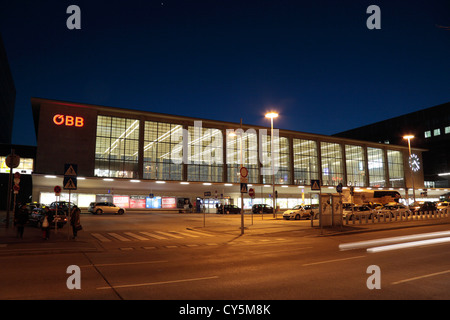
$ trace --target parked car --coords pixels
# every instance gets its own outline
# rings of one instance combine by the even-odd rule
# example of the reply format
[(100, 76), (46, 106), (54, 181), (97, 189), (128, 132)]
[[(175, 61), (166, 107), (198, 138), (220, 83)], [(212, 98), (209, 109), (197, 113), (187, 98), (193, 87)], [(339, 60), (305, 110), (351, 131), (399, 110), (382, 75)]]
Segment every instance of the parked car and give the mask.
[(312, 214), (314, 217), (314, 219), (318, 219), (319, 213), (319, 205), (317, 204), (313, 204), (311, 205), (307, 205), (303, 206), (306, 211), (310, 213), (310, 217)]
[(33, 209), (29, 217), (28, 223), (29, 221), (30, 225), (32, 225), (38, 228), (40, 228), (41, 227), (44, 220), (45, 214), (47, 210), (50, 217), (51, 215), (50, 221), (51, 219), (50, 227), (54, 229), (56, 221), (56, 224), (57, 228), (62, 228), (68, 221), (68, 217), (63, 210), (59, 210), (57, 211), (57, 215), (55, 215), (56, 210), (54, 209), (44, 208), (41, 207)]
[(91, 202), (89, 206), (88, 211), (94, 214), (99, 214), (108, 213), (117, 214), (121, 215), (125, 213), (125, 209), (121, 207), (119, 207), (114, 204), (110, 202)]
[(220, 206), (218, 208), (218, 213), (221, 214), (238, 214), (242, 211), (241, 210), (238, 206), (229, 204), (228, 205)]
[(450, 203), (448, 202), (441, 202), (437, 203), (437, 209), (443, 211), (441, 210), (445, 210), (449, 211), (450, 209)]
[(69, 215), (69, 205), (71, 209), (72, 207), (73, 209), (74, 203), (65, 201), (56, 201), (58, 202), (53, 202), (49, 205), (49, 209), (54, 210), (57, 208), (59, 212), (61, 209), (67, 215)]
[(274, 210), (272, 206), (265, 204), (254, 204), (252, 207), (252, 212), (255, 213), (274, 213)]
[(283, 217), (285, 220), (296, 219), (294, 220), (299, 220), (303, 218), (307, 218), (309, 219), (311, 215), (309, 210), (308, 212), (302, 205), (297, 205), (292, 208), (292, 209), (287, 210), (283, 213)]
[(369, 206), (365, 205), (356, 205), (352, 206), (348, 206), (343, 209), (343, 218), (345, 218), (348, 216), (349, 220), (356, 219), (358, 220), (362, 218), (367, 216), (368, 219), (372, 219), (372, 218), (376, 212), (376, 211), (370, 208)]
[(437, 211), (437, 207), (436, 203), (432, 202), (424, 202), (420, 207), (418, 210), (418, 211), (423, 212), (432, 212)]
[(408, 217), (411, 213), (411, 212), (408, 207), (402, 204), (398, 203), (389, 203), (384, 205), (381, 209), (377, 210), (379, 216), (383, 217), (384, 216), (393, 218), (394, 217), (400, 215), (403, 217)]

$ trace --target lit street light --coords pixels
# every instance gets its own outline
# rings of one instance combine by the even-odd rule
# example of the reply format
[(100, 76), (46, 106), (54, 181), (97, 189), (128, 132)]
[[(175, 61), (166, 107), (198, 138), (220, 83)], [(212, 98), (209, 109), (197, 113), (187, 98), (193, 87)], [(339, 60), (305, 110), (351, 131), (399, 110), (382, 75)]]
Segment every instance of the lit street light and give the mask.
[(274, 216), (276, 219), (276, 206), (275, 187), (275, 183), (274, 185), (275, 179), (274, 160), (274, 134), (273, 123), (273, 119), (278, 117), (278, 113), (274, 112), (270, 112), (265, 114), (265, 117), (271, 119), (271, 143), (272, 171), (272, 182), (273, 194), (272, 192), (273, 204)]

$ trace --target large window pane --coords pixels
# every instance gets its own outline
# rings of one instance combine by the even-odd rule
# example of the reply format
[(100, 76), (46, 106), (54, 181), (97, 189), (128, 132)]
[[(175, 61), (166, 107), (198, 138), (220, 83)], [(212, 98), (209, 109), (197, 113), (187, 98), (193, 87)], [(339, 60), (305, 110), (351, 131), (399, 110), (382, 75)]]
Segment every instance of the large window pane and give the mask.
[(259, 183), (259, 175), (257, 159), (257, 134), (255, 130), (249, 130), (245, 131), (238, 129), (240, 130), (228, 130), (226, 140), (226, 153), (227, 157), (226, 161), (227, 167), (227, 182), (238, 183), (240, 180), (241, 152), (241, 142), (242, 144), (242, 161), (244, 165), (248, 170), (248, 179), (249, 183)]
[(301, 185), (309, 185), (312, 179), (319, 179), (319, 170), (317, 152), (317, 146), (315, 141), (299, 139), (293, 139), (293, 150), (294, 172), (294, 184)]
[(322, 177), (322, 184), (325, 185), (331, 185), (329, 186), (337, 185), (343, 181), (343, 169), (342, 152), (341, 147), (338, 143), (321, 142), (321, 155)]
[(398, 188), (405, 187), (404, 174), (403, 159), (402, 152), (393, 150), (387, 150), (388, 165), (389, 173), (389, 179), (391, 187)]
[(384, 187), (386, 183), (385, 182), (384, 154), (382, 149), (367, 147), (368, 159), (369, 184), (369, 185), (375, 187)]
[(139, 120), (106, 116), (98, 116), (97, 120), (95, 162), (95, 170), (94, 172), (96, 176), (112, 177), (131, 178), (137, 177), (138, 173), (138, 149), (139, 127)]
[(182, 164), (179, 156), (182, 152), (182, 126), (178, 124), (173, 124), (149, 121), (145, 121), (144, 140), (144, 158), (143, 165), (144, 179), (167, 180), (182, 180)]
[(350, 186), (365, 186), (365, 169), (364, 152), (363, 147), (359, 146), (351, 145), (345, 145), (346, 164), (347, 174), (347, 184)]

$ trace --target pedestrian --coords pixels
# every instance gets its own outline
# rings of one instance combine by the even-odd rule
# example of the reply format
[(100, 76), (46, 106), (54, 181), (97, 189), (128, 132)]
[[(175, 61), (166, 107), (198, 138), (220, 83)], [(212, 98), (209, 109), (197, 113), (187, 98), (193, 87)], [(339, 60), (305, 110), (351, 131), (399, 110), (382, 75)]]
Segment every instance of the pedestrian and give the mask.
[(44, 217), (41, 225), (42, 235), (44, 240), (48, 240), (50, 235), (50, 226), (54, 219), (54, 215), (52, 211), (51, 212), (47, 206), (44, 210)]
[(73, 235), (72, 239), (76, 239), (78, 231), (82, 230), (82, 228), (80, 220), (80, 214), (81, 210), (75, 205), (74, 206), (71, 213), (70, 223), (72, 227)]
[(16, 209), (15, 217), (14, 221), (17, 228), (17, 237), (23, 239), (23, 236), (25, 225), (27, 222), (29, 217), (28, 214), (28, 210), (26, 204), (22, 204), (24, 205), (19, 205)]

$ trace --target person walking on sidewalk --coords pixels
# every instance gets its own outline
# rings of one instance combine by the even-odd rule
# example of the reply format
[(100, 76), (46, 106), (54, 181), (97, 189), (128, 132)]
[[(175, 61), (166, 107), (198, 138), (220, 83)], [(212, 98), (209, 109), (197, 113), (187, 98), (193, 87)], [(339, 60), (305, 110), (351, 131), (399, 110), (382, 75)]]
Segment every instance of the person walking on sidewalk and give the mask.
[(28, 210), (26, 204), (22, 204), (24, 205), (19, 205), (16, 211), (15, 217), (15, 221), (14, 221), (17, 228), (17, 237), (23, 239), (23, 236), (25, 225), (27, 222), (29, 217), (28, 216)]
[(43, 238), (44, 240), (48, 240), (50, 235), (50, 226), (54, 219), (54, 215), (53, 212), (50, 211), (48, 207), (46, 207), (44, 213), (44, 218), (42, 222), (41, 228), (43, 233)]
[(70, 223), (72, 227), (73, 235), (72, 239), (76, 239), (77, 235), (77, 232), (82, 229), (81, 223), (80, 220), (80, 214), (81, 210), (75, 205), (72, 210), (71, 214), (71, 218)]

